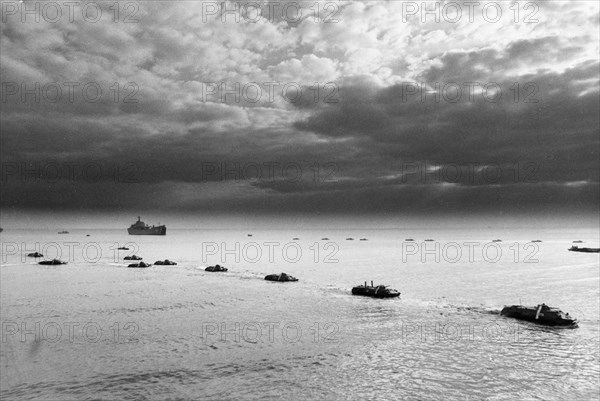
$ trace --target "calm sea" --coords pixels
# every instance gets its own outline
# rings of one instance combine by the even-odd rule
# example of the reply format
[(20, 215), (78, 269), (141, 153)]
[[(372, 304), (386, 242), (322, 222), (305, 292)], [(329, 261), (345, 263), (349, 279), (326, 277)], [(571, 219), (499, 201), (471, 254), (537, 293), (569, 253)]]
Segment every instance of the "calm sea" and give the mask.
[[(521, 230), (408, 228), (400, 230), (344, 229), (290, 229), (282, 230), (201, 230), (169, 229), (167, 236), (128, 236), (125, 230), (74, 230), (59, 236), (56, 231), (6, 230), (1, 234), (2, 247), (1, 282), (1, 398), (8, 400), (41, 400), (290, 399), (516, 400), (598, 400), (600, 367), (599, 255), (567, 252), (573, 240), (583, 240), (587, 246), (598, 246), (598, 230), (536, 229)], [(504, 304), (536, 305), (543, 302), (579, 318), (578, 329), (552, 329), (504, 318), (498, 313)], [(379, 300), (349, 295), (352, 286), (371, 280), (399, 289), (401, 298)], [(134, 252), (148, 262), (167, 258), (177, 262), (178, 266), (155, 266), (145, 269), (129, 269), (123, 257)], [(24, 254), (35, 251), (70, 262), (62, 266), (41, 266)], [(299, 283), (266, 283), (264, 275), (281, 271), (298, 277)], [(227, 273), (208, 273), (203, 267), (218, 263), (229, 268)], [(116, 250), (126, 244), (130, 251)]]

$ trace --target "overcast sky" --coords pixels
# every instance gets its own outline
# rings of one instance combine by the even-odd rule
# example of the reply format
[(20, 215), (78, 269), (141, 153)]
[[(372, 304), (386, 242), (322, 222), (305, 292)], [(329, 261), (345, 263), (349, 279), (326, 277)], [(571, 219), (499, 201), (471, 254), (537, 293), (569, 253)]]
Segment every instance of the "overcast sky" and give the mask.
[(112, 1), (91, 4), (70, 9), (62, 3), (2, 1), (0, 64), (2, 87), (1, 120), (2, 210), (53, 210), (201, 212), (407, 214), (483, 213), (492, 214), (564, 213), (599, 210), (599, 13), (597, 1), (493, 3), (489, 6), (439, 2), (440, 16), (420, 13), (421, 2), (294, 2), (288, 8), (282, 0), (258, 16), (256, 8), (227, 3), (229, 13), (221, 16), (218, 2), (123, 1), (117, 11)]

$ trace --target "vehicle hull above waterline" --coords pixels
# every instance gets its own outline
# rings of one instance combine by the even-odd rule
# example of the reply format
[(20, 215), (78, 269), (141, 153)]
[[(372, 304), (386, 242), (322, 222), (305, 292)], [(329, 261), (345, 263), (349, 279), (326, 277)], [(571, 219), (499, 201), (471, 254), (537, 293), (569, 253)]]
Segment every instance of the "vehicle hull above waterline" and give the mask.
[(556, 308), (552, 308), (542, 303), (541, 305), (530, 307), (519, 305), (506, 306), (501, 311), (502, 316), (508, 317), (531, 322), (543, 325), (550, 326), (572, 327), (573, 328), (578, 327), (577, 320), (573, 318), (569, 315)]
[(157, 226), (159, 227), (155, 227), (147, 229), (143, 229), (129, 228), (128, 230), (128, 234), (131, 235), (166, 235), (166, 227), (164, 226)]

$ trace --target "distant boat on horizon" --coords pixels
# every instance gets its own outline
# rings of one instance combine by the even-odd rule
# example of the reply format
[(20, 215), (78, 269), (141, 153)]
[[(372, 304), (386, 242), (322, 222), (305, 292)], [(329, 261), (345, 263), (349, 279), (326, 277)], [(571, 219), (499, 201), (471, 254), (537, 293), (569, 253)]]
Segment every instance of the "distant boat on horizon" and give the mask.
[(138, 216), (138, 220), (127, 229), (129, 235), (166, 235), (166, 226), (164, 225), (154, 226), (150, 226), (146, 224), (141, 220), (140, 216)]
[(57, 233), (59, 234), (69, 234), (69, 231), (66, 230), (62, 230)]
[(600, 248), (595, 248), (583, 247), (581, 248), (577, 246), (573, 246), (567, 250), (574, 252), (591, 253), (600, 253)]

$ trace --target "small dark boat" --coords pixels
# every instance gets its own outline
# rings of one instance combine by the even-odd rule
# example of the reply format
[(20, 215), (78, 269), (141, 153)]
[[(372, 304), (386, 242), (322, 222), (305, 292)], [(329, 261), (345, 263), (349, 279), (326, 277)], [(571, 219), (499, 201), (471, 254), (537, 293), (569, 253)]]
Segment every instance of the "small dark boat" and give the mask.
[(58, 234), (69, 234), (69, 232), (65, 230), (61, 230), (63, 231), (59, 231)]
[(368, 239), (366, 238), (361, 238), (360, 241), (368, 241)]
[(39, 262), (38, 264), (41, 265), (65, 265), (68, 263), (57, 259), (51, 259), (53, 260), (48, 260)]
[(349, 238), (346, 238), (346, 240), (351, 241), (355, 239), (351, 237), (347, 237)]
[(435, 240), (433, 239), (426, 239), (423, 241), (428, 242), (432, 242)]
[(87, 233), (86, 237), (90, 237), (92, 235), (88, 234)]
[(414, 242), (414, 239), (410, 238), (404, 240), (407, 242)]
[(248, 237), (252, 237), (254, 235), (250, 234), (247, 234)]
[(581, 248), (577, 246), (573, 246), (567, 250), (574, 252), (593, 253), (600, 253), (600, 248), (591, 248), (583, 247)]
[(125, 247), (119, 247), (118, 250), (128, 250), (131, 248)]
[(128, 256), (124, 257), (124, 260), (142, 260), (143, 258), (136, 255), (130, 255), (132, 256)]
[(377, 298), (392, 298), (400, 296), (400, 292), (394, 289), (388, 288), (384, 285), (380, 285), (374, 286), (372, 280), (370, 286), (368, 286), (366, 281), (364, 285), (352, 287), (352, 294), (355, 295), (367, 296)]
[(293, 240), (299, 240), (299, 238), (295, 237), (294, 236)]
[(148, 264), (144, 262), (140, 262), (140, 263), (129, 264), (128, 267), (131, 268), (146, 268), (151, 266), (151, 264)]
[(583, 241), (581, 240), (576, 240), (571, 242), (575, 243), (583, 243)]
[(494, 239), (496, 240), (492, 240), (492, 242), (502, 242), (502, 240), (500, 239)]
[(26, 256), (31, 257), (37, 258), (42, 257), (43, 257), (43, 254), (42, 254), (38, 252), (33, 252), (35, 253), (30, 253)]
[(542, 304), (532, 307), (528, 307), (520, 305), (505, 306), (501, 311), (501, 315), (504, 316), (550, 326), (558, 326), (577, 327), (577, 320), (573, 318), (567, 313), (566, 314), (559, 309), (550, 307), (542, 303)]
[(212, 272), (226, 272), (229, 270), (225, 267), (221, 266), (218, 264), (214, 266), (208, 266), (205, 270), (205, 271)]
[(288, 282), (293, 282), (298, 281), (298, 279), (292, 276), (285, 273), (280, 273), (282, 274), (272, 274), (265, 276), (265, 280), (269, 281)]
[(320, 240), (329, 240), (329, 238), (325, 237)]
[(533, 243), (540, 243), (543, 241), (538, 239), (536, 240), (530, 241)]
[(154, 265), (177, 265), (177, 263), (169, 260), (170, 259), (165, 259), (164, 261), (160, 261), (160, 260), (155, 262)]

